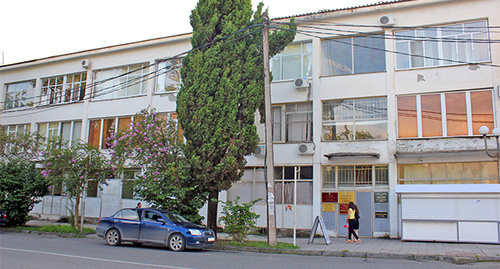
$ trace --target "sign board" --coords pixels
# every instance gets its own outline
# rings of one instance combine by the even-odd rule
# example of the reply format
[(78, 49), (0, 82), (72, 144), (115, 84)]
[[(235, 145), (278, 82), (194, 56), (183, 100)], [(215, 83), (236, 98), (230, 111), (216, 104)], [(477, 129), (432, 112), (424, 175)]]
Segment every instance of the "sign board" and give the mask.
[(375, 218), (388, 218), (388, 212), (375, 212)]
[(327, 231), (326, 226), (322, 217), (321, 216), (317, 216), (315, 219), (311, 233), (309, 239), (308, 244), (313, 243), (314, 239), (318, 226), (319, 225), (322, 231), (325, 241), (327, 245), (331, 243), (331, 241), (328, 235)]
[(388, 193), (386, 192), (375, 192), (374, 195), (374, 202), (377, 203), (388, 203)]
[(339, 214), (348, 214), (348, 206), (349, 204), (347, 203), (345, 204), (339, 204)]
[(323, 212), (335, 212), (335, 203), (323, 203)]
[(338, 193), (322, 193), (322, 202), (325, 203), (337, 203), (338, 201)]
[(344, 204), (348, 204), (350, 202), (354, 202), (354, 192), (339, 192), (339, 197), (338, 202)]

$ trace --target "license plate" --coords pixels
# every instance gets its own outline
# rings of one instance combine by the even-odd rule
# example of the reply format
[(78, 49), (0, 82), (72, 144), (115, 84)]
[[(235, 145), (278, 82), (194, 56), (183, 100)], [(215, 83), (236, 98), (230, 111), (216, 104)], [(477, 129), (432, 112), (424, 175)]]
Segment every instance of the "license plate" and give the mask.
[(211, 237), (212, 238), (207, 238), (207, 241), (210, 242), (214, 242), (215, 240), (215, 238)]

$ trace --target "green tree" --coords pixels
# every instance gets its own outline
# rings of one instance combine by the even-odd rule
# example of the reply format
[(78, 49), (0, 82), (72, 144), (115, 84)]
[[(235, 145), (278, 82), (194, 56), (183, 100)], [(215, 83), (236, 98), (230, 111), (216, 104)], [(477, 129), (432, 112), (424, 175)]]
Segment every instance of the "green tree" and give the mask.
[(53, 184), (62, 184), (63, 189), (67, 192), (68, 196), (75, 199), (75, 205), (73, 211), (73, 226), (79, 230), (81, 214), (80, 209), (81, 200), (90, 180), (97, 182), (98, 185), (103, 184), (107, 184), (106, 180), (110, 178), (109, 170), (110, 166), (106, 157), (98, 148), (80, 141), (74, 142), (70, 146), (59, 137), (51, 139), (44, 153), (44, 159), (43, 163), (45, 167), (42, 171), (43, 176), (49, 178)]
[(38, 135), (27, 132), (26, 133), (8, 134), (2, 130), (0, 133), (0, 210), (6, 211), (8, 215), (8, 221), (7, 225), (12, 226), (23, 225), (28, 219), (28, 215), (35, 204), (41, 202), (38, 198), (46, 194), (48, 190), (48, 181), (43, 178), (39, 169), (36, 169), (36, 165), (35, 161), (39, 155), (38, 149), (42, 139)]
[[(245, 157), (255, 150), (258, 140), (254, 119), (256, 111), (263, 103), (264, 82), (263, 77), (262, 33), (262, 2), (258, 7), (257, 11), (253, 14), (250, 0), (219, 1), (215, 0), (200, 0), (190, 16), (193, 33), (191, 44), (194, 49), (184, 58), (181, 70), (182, 84), (177, 101), (177, 109), (179, 120), (187, 141), (184, 153), (190, 168), (190, 176), (202, 185), (203, 189), (209, 192), (207, 222), (209, 227), (215, 230), (217, 222), (218, 191), (230, 189), (232, 183), (240, 180), (245, 168)], [(274, 55), (294, 39), (294, 31), (273, 31), (270, 37), (270, 56)], [(295, 29), (294, 24), (282, 26), (287, 29)]]
[(165, 114), (159, 115), (154, 110), (144, 109), (135, 115), (134, 119), (138, 119), (132, 125), (130, 129), (111, 136), (107, 143), (111, 150), (112, 162), (120, 172), (127, 168), (141, 168), (144, 173), (135, 180), (135, 190), (139, 197), (151, 204), (156, 208), (169, 210), (177, 212), (194, 222), (200, 223), (202, 218), (199, 214), (199, 209), (204, 205), (204, 196), (188, 176), (185, 159), (182, 153), (183, 136), (176, 119), (170, 118)]
[(234, 201), (226, 201), (228, 202), (219, 201), (223, 204), (222, 209), (223, 216), (218, 219), (224, 223), (226, 227), (224, 231), (228, 233), (234, 240), (241, 242), (245, 241), (246, 238), (251, 231), (256, 228), (256, 222), (259, 215), (253, 212), (252, 208), (260, 199), (255, 200), (251, 202), (239, 204), (239, 198), (241, 197), (237, 196)]

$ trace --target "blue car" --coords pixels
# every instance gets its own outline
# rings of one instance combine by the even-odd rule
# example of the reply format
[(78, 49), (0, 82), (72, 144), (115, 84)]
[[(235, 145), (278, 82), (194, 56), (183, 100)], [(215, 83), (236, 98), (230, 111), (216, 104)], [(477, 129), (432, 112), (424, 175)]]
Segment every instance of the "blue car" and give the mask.
[(128, 208), (120, 210), (112, 216), (100, 219), (96, 228), (96, 235), (105, 239), (108, 244), (114, 246), (118, 245), (122, 242), (131, 242), (135, 245), (140, 245), (143, 243), (150, 243), (166, 245), (173, 251), (181, 251), (187, 248), (194, 249), (208, 248), (214, 246), (215, 242), (215, 235), (214, 231), (203, 226), (191, 223), (180, 215), (173, 212), (162, 210), (139, 208)]

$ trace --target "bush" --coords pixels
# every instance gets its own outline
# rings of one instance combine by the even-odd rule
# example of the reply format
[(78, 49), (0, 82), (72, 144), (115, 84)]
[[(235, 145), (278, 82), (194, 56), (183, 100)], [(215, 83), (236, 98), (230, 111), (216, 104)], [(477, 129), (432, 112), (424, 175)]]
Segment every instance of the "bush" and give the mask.
[(7, 226), (17, 226), (25, 224), (28, 220), (28, 213), (32, 210), (34, 205), (40, 201), (35, 199), (41, 197), (47, 193), (48, 189), (48, 183), (41, 174), (42, 173), (35, 168), (35, 163), (31, 162), (24, 162), (20, 161), (18, 162), (0, 163), (0, 210), (7, 211)]
[(251, 231), (257, 228), (255, 225), (257, 219), (259, 215), (251, 211), (251, 207), (256, 203), (262, 199), (255, 200), (249, 203), (238, 204), (240, 198), (241, 197), (237, 196), (234, 201), (226, 201), (228, 202), (219, 201), (223, 204), (222, 209), (223, 216), (219, 218), (219, 221), (223, 221), (225, 224), (225, 230), (232, 239), (241, 242), (243, 242)]

